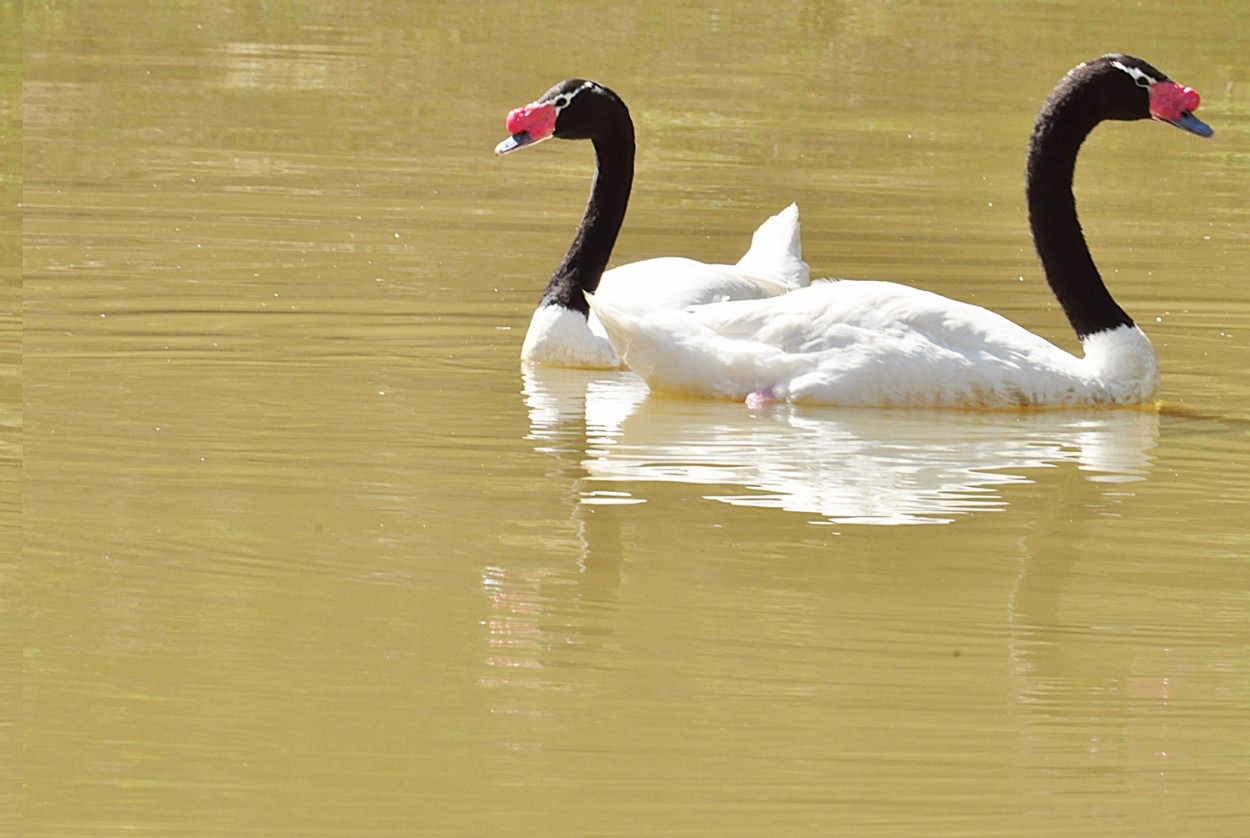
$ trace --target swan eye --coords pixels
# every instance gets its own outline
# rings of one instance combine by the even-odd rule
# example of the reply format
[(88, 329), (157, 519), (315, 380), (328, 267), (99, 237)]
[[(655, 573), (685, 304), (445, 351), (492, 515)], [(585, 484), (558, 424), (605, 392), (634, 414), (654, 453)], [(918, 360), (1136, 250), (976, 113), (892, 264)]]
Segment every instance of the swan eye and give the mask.
[(569, 96), (561, 95), (554, 100), (552, 104), (558, 110), (562, 109), (569, 104)]

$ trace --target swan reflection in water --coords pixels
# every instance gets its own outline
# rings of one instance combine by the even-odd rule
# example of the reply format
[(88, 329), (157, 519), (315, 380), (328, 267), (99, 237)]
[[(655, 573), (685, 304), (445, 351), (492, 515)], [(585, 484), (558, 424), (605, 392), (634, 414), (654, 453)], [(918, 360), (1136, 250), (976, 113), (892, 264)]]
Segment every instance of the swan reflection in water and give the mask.
[(529, 411), (532, 441), (570, 466), (570, 476), (577, 478), (580, 503), (643, 503), (646, 499), (631, 484), (664, 481), (717, 487), (705, 498), (737, 506), (770, 507), (819, 516), (819, 523), (890, 525), (948, 523), (960, 514), (1005, 508), (1002, 486), (1031, 482), (1025, 471), (1073, 463), (1095, 482), (1125, 483), (1145, 477), (1158, 436), (1159, 414), (1149, 409), (998, 412), (910, 409), (897, 410), (801, 408), (777, 404), (753, 411), (739, 404), (651, 397), (644, 383), (630, 372), (610, 373), (533, 367), (523, 370), (525, 401)]

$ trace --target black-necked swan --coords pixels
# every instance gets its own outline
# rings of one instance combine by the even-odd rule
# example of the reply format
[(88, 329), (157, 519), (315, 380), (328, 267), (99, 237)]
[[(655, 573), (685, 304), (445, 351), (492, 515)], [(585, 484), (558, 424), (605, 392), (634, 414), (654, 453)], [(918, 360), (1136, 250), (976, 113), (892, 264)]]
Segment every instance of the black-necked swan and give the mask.
[(1144, 404), (1157, 399), (1159, 370), (1149, 339), (1108, 293), (1089, 253), (1078, 220), (1072, 188), (1076, 156), (1085, 137), (1100, 121), (1154, 118), (1203, 137), (1212, 137), (1212, 129), (1193, 115), (1200, 97), (1139, 58), (1113, 53), (1077, 66), (1058, 83), (1043, 105), (1031, 137), (1027, 158), (1026, 189), (1032, 235), (1048, 282), (1084, 348), (1084, 357), (1077, 357), (991, 311), (903, 285), (886, 282), (836, 280), (818, 283), (775, 299), (707, 305), (682, 311), (655, 311), (591, 297), (591, 305), (605, 326), (615, 349), (653, 390), (707, 397), (746, 399), (749, 405), (778, 400), (806, 403), (873, 406), (1009, 407)]
[(566, 256), (551, 278), (534, 313), (521, 351), (523, 362), (575, 368), (610, 369), (624, 366), (587, 304), (587, 292), (618, 305), (676, 309), (718, 301), (766, 298), (808, 285), (809, 272), (801, 256), (798, 209), (794, 204), (763, 223), (754, 233), (750, 250), (734, 265), (714, 265), (677, 257), (654, 258), (605, 270), (625, 216), (633, 179), (635, 150), (634, 128), (628, 109), (616, 93), (595, 82), (572, 78), (556, 84), (535, 102), (509, 112), (506, 128), (511, 135), (495, 148), (497, 156), (548, 138), (590, 139), (595, 151), (596, 167), (590, 195), (581, 223)]

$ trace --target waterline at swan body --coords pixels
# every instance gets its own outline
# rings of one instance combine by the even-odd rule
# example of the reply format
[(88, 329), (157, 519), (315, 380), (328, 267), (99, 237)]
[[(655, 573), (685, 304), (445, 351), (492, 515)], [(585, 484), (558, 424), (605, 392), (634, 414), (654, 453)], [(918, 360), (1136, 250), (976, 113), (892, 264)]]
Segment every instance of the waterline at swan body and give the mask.
[(842, 405), (962, 407), (988, 408), (1146, 404), (1158, 398), (1159, 370), (1150, 341), (1109, 294), (1092, 260), (1078, 221), (1072, 183), (1077, 154), (1086, 136), (1100, 121), (1154, 119), (1207, 138), (1214, 132), (1193, 115), (1200, 98), (1139, 58), (1114, 53), (1077, 66), (1061, 80), (1044, 103), (1030, 140), (1026, 171), (1026, 192), (1033, 237), (1047, 280), (1083, 347), (1083, 356), (1075, 356), (992, 311), (896, 283), (845, 280), (817, 282), (776, 299), (734, 302), (661, 312), (590, 297), (617, 354), (655, 390), (703, 397), (743, 399), (754, 405), (774, 400)]

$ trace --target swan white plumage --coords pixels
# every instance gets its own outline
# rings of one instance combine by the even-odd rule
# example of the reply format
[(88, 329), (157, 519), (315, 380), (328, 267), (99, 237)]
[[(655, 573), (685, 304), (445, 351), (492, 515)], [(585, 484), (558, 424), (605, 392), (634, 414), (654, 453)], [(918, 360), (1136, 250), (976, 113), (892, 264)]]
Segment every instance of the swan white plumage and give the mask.
[(773, 400), (844, 405), (966, 407), (1008, 407), (1142, 404), (1155, 400), (1160, 382), (1157, 361), (1148, 338), (1112, 299), (1093, 264), (1077, 218), (1071, 184), (1077, 153), (1085, 137), (1101, 120), (1157, 119), (1207, 138), (1214, 132), (1191, 113), (1199, 104), (1198, 93), (1176, 83), (1141, 59), (1114, 53), (1076, 67), (1060, 81), (1041, 109), (1030, 143), (1026, 190), (1034, 239), (1048, 281), (1085, 349), (1079, 358), (994, 312), (918, 289), (887, 282), (837, 280), (820, 282), (775, 299), (714, 304), (678, 311), (662, 311), (591, 297), (591, 303), (619, 356), (655, 390), (705, 397), (744, 399), (751, 405)]
[(681, 257), (653, 258), (604, 271), (624, 219), (632, 184), (635, 150), (633, 125), (627, 107), (613, 91), (595, 82), (573, 79), (555, 85), (535, 102), (512, 111), (506, 120), (510, 137), (497, 145), (496, 154), (503, 154), (547, 138), (590, 139), (595, 149), (596, 171), (583, 219), (563, 261), (552, 276), (527, 331), (521, 354), (524, 362), (543, 365), (609, 370), (623, 366), (596, 317), (588, 310), (586, 293), (595, 293), (604, 302), (622, 306), (673, 309), (719, 301), (769, 298), (808, 285), (808, 265), (802, 260), (798, 208), (792, 204), (763, 223), (754, 233), (750, 250), (734, 265), (708, 264)]

